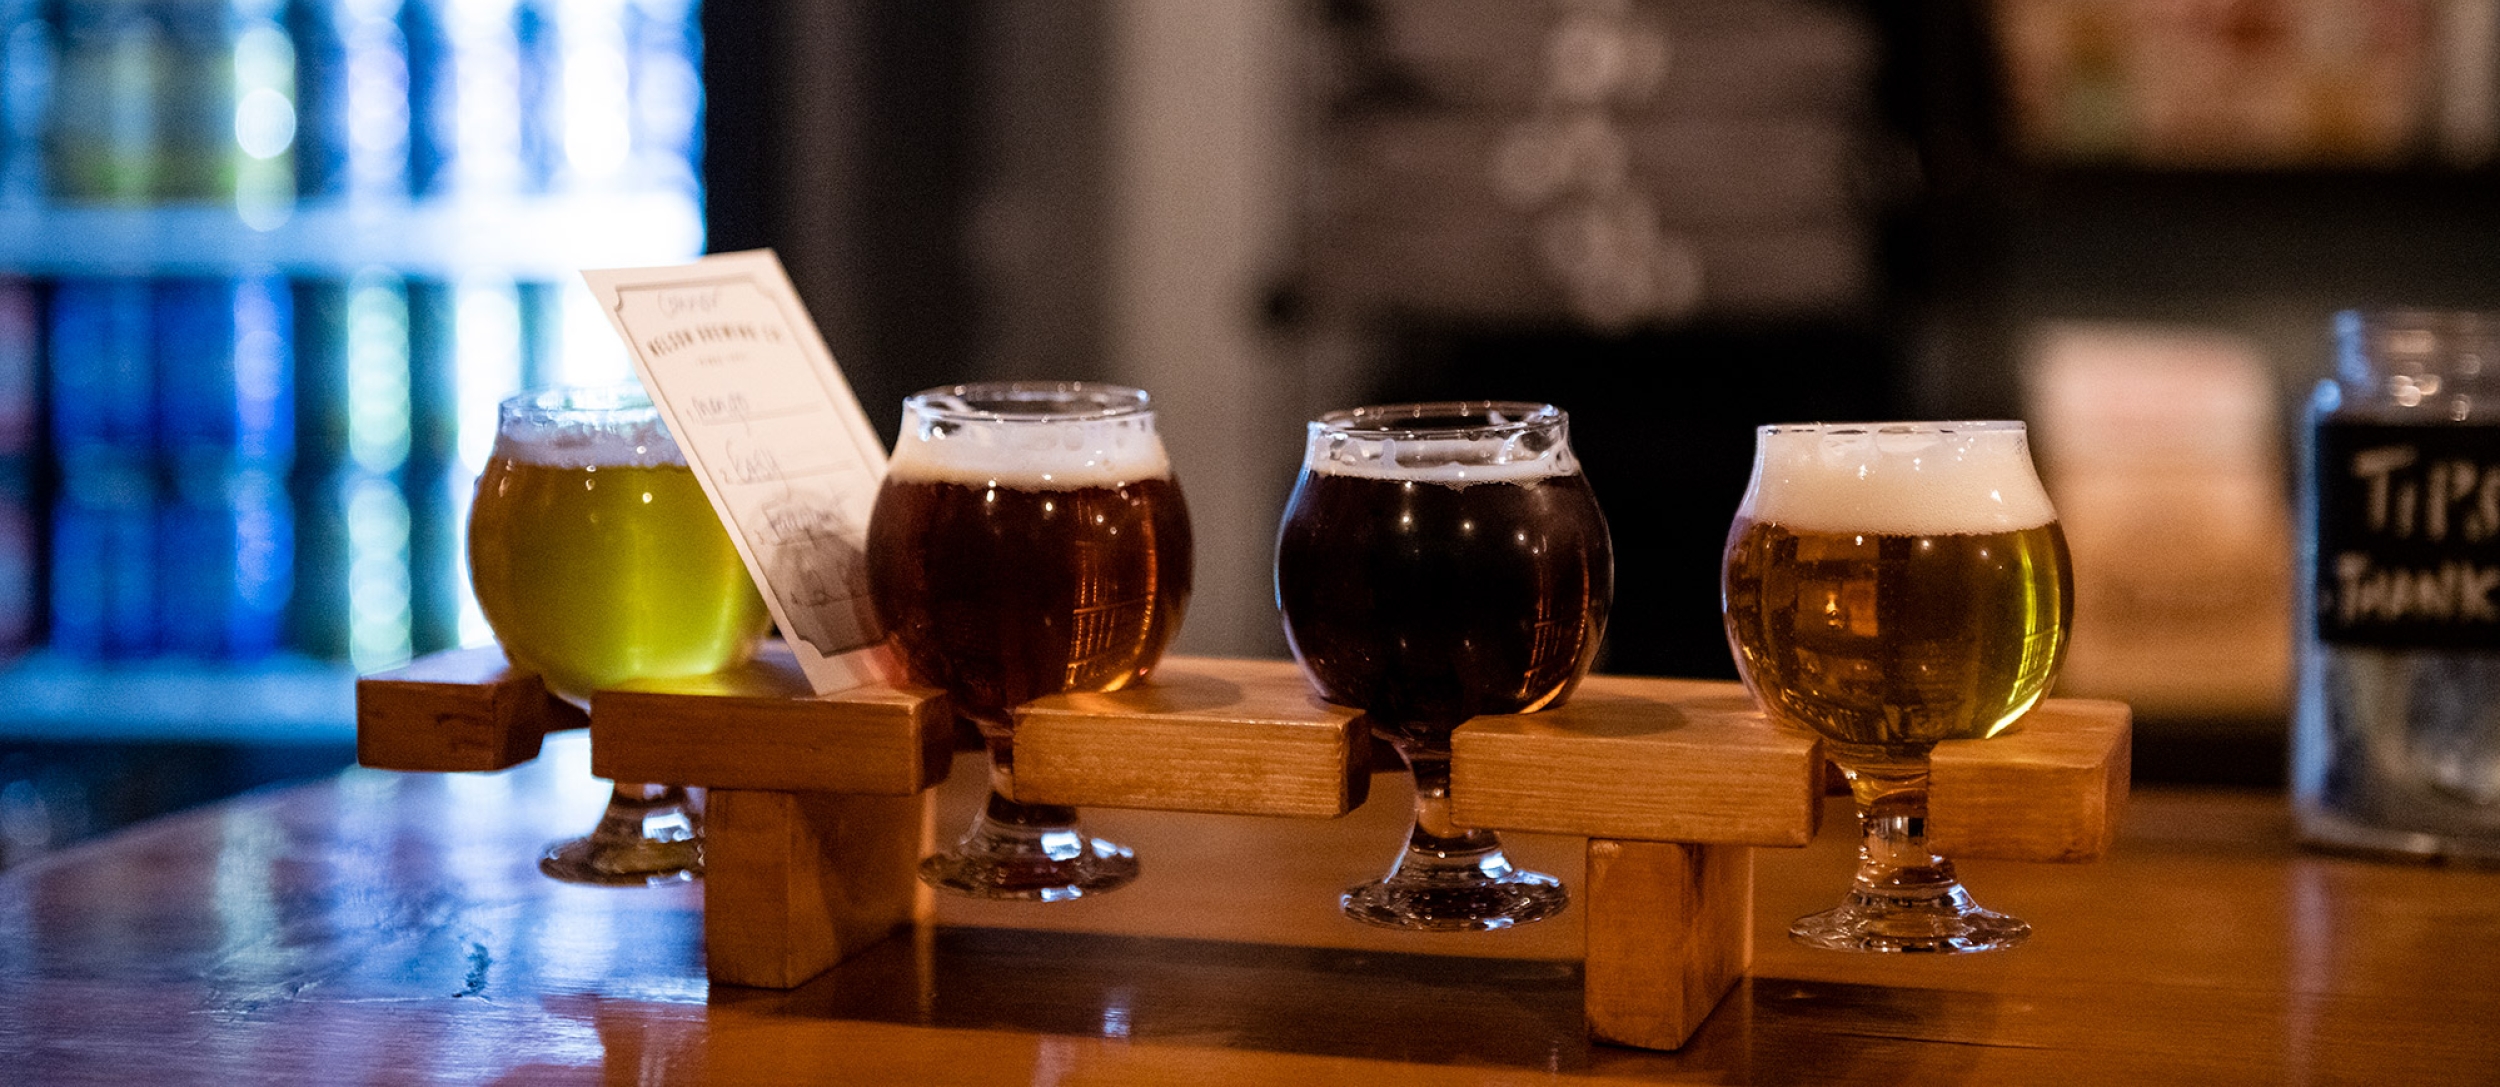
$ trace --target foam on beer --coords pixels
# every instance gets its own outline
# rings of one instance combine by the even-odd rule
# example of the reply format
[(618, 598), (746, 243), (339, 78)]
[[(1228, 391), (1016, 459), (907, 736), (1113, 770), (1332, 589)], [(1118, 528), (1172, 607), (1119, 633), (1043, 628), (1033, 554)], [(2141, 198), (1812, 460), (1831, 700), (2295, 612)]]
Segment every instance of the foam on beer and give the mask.
[(1532, 450), (1504, 445), (1511, 438), (1352, 438), (1314, 430), (1305, 463), (1317, 474), (1366, 479), (1430, 482), (1456, 486), (1478, 483), (1527, 483), (1577, 473), (1578, 465), (1567, 446), (1558, 445)]
[(1755, 469), (1738, 515), (1796, 530), (1901, 535), (1949, 535), (2015, 531), (2050, 523), (2057, 516), (2033, 469), (2025, 433), (2019, 425), (1999, 424), (1928, 424), (1888, 429), (1884, 424), (1768, 428), (1759, 438)]
[(597, 431), (557, 426), (517, 434), (509, 431), (498, 434), (492, 456), (545, 467), (568, 469), (591, 467), (650, 467), (687, 464), (686, 458), (654, 415), (648, 423)]
[(1171, 474), (1166, 452), (1148, 416), (1131, 416), (1063, 422), (1047, 426), (977, 421), (913, 429), (910, 417), (887, 470), (891, 478), (922, 482), (948, 482), (976, 486), (1000, 485), (1020, 490), (1066, 490), (1087, 487), (1109, 487), (1140, 480), (1168, 478)]

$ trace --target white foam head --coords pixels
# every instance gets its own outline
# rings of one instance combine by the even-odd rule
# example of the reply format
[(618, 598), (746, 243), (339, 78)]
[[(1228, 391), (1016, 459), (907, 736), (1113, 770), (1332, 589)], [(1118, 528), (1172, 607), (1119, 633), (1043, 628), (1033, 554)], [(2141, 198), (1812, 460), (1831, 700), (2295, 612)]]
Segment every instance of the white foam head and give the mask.
[(1578, 473), (1579, 467), (1567, 439), (1567, 416), (1549, 405), (1489, 403), (1387, 405), (1332, 413), (1308, 425), (1305, 465), (1313, 474), (1370, 479), (1429, 482), (1458, 486), (1487, 482), (1526, 483)]
[(902, 431), (888, 468), (889, 477), (908, 481), (949, 482), (978, 486), (996, 484), (1026, 490), (1057, 490), (1110, 486), (1173, 475), (1144, 393), (1112, 386), (1058, 386), (1084, 395), (1090, 409), (1065, 400), (1033, 399), (1034, 410), (1022, 410), (1011, 401), (966, 396), (988, 390), (980, 385), (920, 394), (906, 401)]
[(2032, 465), (2024, 424), (2017, 422), (1971, 422), (1780, 425), (1759, 428), (1755, 467), (1738, 516), (1807, 531), (1921, 535), (1973, 534), (2012, 531), (2048, 524), (2057, 517)]
[(553, 468), (614, 467), (648, 467), (686, 464), (685, 456), (668, 432), (659, 413), (638, 385), (546, 389), (517, 395), (499, 405), (499, 423), (493, 456)]

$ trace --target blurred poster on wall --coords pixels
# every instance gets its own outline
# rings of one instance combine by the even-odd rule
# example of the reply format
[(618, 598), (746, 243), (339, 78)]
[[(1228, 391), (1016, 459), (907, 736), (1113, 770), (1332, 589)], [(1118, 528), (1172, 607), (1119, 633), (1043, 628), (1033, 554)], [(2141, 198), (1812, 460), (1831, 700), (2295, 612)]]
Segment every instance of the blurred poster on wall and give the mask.
[(2500, 101), (2495, 101), (2495, 53), (2500, 50), (2500, 4), (2490, 0), (2238, 0), (2186, 3), (2175, 0), (1998, 0), (1989, 8), (2013, 128), (2025, 152), (2047, 161), (2101, 161), (2153, 167), (2264, 168), (2383, 166), (2440, 158), (2462, 166), (2488, 161), (2500, 136)]
[(2076, 588), (2074, 637), (2058, 690), (2061, 695), (2125, 699), (2145, 718), (2212, 721), (2278, 718), (2289, 704), (2292, 536), (2270, 367), (2257, 347), (2233, 333), (2160, 325), (2052, 322), (2033, 330), (2026, 367), (2036, 455), (2072, 550)]

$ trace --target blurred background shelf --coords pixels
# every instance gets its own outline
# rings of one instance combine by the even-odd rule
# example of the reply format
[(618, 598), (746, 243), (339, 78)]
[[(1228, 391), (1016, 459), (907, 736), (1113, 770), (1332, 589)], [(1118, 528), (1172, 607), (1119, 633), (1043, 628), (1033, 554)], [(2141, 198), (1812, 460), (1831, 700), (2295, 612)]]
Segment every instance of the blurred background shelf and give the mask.
[(92, 742), (209, 743), (352, 746), (354, 738), (354, 669), (346, 664), (288, 655), (234, 665), (172, 661), (101, 664), (38, 652), (0, 669), (0, 744)]
[(0, 0), (0, 654), (0, 866), (167, 809), (352, 762), (352, 676), (489, 634), (468, 596), (460, 539), (468, 491), (491, 446), (497, 401), (529, 385), (624, 380), (631, 368), (577, 275), (585, 267), (671, 264), (705, 249), (703, 25), (695, 0)]
[(583, 268), (671, 263), (701, 251), (704, 234), (701, 201), (693, 194), (652, 192), (523, 195), (402, 202), (315, 201), (267, 214), (274, 220), (257, 227), (234, 208), (213, 206), (0, 206), (0, 266), (25, 274), (59, 276), (213, 274), (258, 266), (301, 275), (348, 275), (375, 265), (413, 276), (446, 276), (491, 269), (520, 279), (567, 280)]

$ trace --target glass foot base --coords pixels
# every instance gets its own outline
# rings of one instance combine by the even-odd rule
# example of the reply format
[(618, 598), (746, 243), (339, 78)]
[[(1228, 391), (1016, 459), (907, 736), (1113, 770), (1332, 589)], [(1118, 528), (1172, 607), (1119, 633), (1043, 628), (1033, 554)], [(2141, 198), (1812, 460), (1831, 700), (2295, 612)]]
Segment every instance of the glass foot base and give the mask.
[(659, 841), (635, 839), (603, 841), (594, 835), (553, 845), (539, 858), (539, 870), (548, 877), (566, 883), (605, 886), (648, 886), (699, 879), (704, 865), (700, 840)]
[(1810, 947), (1831, 950), (1888, 953), (1961, 954), (2009, 949), (2025, 942), (2032, 929), (2023, 921), (1963, 902), (1958, 904), (1931, 902), (1907, 906), (1852, 896), (1852, 900), (1837, 908), (1798, 919), (1789, 930), (1792, 941)]
[(926, 857), (919, 866), (919, 879), (936, 889), (970, 897), (1005, 900), (1060, 901), (1109, 892), (1136, 880), (1140, 867), (1131, 849), (1103, 839), (1087, 838), (1079, 832), (1067, 831), (1032, 836), (998, 835), (969, 837), (955, 852)]
[(541, 873), (560, 882), (604, 886), (642, 886), (694, 880), (703, 874), (704, 860), (701, 819), (685, 789), (677, 786), (618, 784), (591, 835), (550, 846), (539, 859)]
[(1414, 931), (1490, 931), (1536, 922), (1559, 914), (1568, 904), (1568, 893), (1556, 878), (1537, 872), (1513, 870), (1499, 879), (1438, 880), (1406, 879), (1398, 875), (1350, 888), (1341, 898), (1341, 907), (1349, 918), (1373, 926)]

